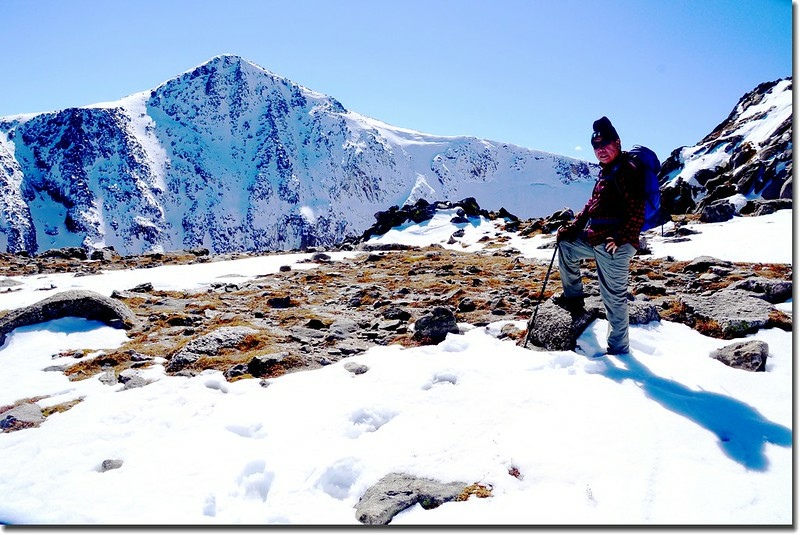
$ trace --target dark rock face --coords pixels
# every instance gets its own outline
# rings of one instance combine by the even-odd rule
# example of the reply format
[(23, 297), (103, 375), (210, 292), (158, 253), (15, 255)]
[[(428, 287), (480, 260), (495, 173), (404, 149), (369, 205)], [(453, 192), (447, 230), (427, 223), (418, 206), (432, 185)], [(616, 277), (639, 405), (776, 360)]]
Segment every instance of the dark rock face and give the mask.
[(413, 339), (429, 344), (436, 344), (444, 340), (448, 333), (458, 334), (459, 332), (455, 317), (450, 309), (443, 307), (435, 307), (431, 312), (419, 318), (415, 323)]
[[(727, 217), (728, 207), (710, 207), (718, 201), (738, 193), (747, 196), (757, 196), (766, 201), (778, 200), (791, 206), (793, 158), (791, 98), (792, 78), (762, 84), (742, 97), (727, 118), (695, 146), (676, 149), (664, 162), (659, 176), (662, 186), (662, 204), (670, 214), (701, 213), (711, 221), (720, 217)], [(750, 126), (760, 121), (763, 126), (773, 123), (777, 125), (758, 139), (749, 132)], [(715, 162), (712, 167), (705, 163), (691, 175), (684, 170), (692, 160), (710, 157)], [(752, 112), (758, 106), (760, 113)]]
[(701, 213), (700, 220), (705, 223), (712, 223), (723, 222), (732, 219), (736, 212), (735, 206), (731, 203), (725, 200), (720, 200), (707, 205), (702, 208)]

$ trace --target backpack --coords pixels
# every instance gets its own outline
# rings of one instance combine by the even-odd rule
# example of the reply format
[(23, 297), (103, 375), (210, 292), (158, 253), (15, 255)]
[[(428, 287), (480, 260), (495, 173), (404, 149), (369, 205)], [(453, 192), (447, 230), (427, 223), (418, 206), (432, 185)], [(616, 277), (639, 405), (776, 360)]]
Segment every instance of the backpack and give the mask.
[(644, 223), (642, 227), (641, 232), (651, 229), (664, 223), (664, 219), (661, 213), (661, 198), (658, 174), (661, 168), (661, 165), (657, 156), (651, 149), (643, 146), (635, 145), (628, 152), (629, 157), (631, 158), (635, 166), (643, 173), (644, 179), (645, 205)]

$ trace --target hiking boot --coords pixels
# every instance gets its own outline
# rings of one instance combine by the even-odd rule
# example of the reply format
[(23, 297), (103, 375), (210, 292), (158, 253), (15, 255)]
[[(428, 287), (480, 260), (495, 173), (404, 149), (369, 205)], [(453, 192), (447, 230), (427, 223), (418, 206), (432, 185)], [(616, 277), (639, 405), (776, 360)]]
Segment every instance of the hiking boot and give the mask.
[(553, 298), (553, 303), (574, 315), (585, 312), (584, 296), (565, 296), (562, 294)]

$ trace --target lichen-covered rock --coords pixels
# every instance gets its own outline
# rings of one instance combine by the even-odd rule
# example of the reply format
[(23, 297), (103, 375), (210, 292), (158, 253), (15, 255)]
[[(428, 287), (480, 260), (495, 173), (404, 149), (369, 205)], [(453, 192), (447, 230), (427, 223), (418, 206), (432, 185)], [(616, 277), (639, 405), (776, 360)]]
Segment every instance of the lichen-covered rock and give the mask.
[(443, 483), (432, 479), (416, 477), (411, 475), (400, 473), (390, 473), (368, 489), (359, 501), (356, 507), (356, 517), (361, 524), (376, 525), (388, 525), (396, 514), (419, 503), (424, 509), (432, 509), (444, 503), (455, 500), (463, 490), (467, 487), (467, 483), (459, 482)]
[(222, 348), (234, 348), (248, 336), (259, 332), (254, 328), (243, 326), (223, 327), (192, 340), (172, 355), (166, 367), (167, 372), (176, 372), (195, 362), (203, 355), (216, 355)]
[[(680, 296), (680, 300), (685, 306), (688, 312), (696, 318), (701, 320), (712, 321), (720, 328), (718, 335), (722, 338), (736, 338), (755, 332), (766, 325), (770, 318), (770, 314), (774, 309), (769, 303), (744, 290), (732, 290), (726, 289), (709, 296), (701, 296), (686, 294)], [(715, 334), (712, 329), (708, 334)]]

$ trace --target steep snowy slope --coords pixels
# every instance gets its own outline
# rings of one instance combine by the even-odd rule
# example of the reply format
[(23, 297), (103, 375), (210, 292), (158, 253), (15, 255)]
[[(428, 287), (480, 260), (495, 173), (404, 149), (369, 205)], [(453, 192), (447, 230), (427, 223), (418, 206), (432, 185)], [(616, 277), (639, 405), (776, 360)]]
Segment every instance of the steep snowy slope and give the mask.
[(470, 137), (441, 137), (399, 129), (347, 110), (336, 100), (293, 83), (236, 56), (220, 56), (151, 90), (114, 102), (44, 114), (0, 118), (0, 187), (4, 193), (0, 209), (0, 246), (10, 251), (36, 251), (75, 244), (90, 249), (112, 246), (124, 254), (205, 246), (216, 253), (240, 250), (282, 250), (334, 243), (349, 235), (359, 234), (373, 222), (374, 212), (422, 198), (429, 200), (457, 200), (474, 195), (484, 207), (503, 207), (522, 217), (542, 216), (565, 206), (579, 206), (588, 197), (596, 167), (588, 162)]
[(711, 202), (738, 194), (747, 198), (774, 199), (792, 199), (792, 119), (793, 115), (792, 78), (762, 84), (742, 97), (726, 120), (695, 146), (676, 149), (664, 163), (661, 171), (662, 187), (666, 203), (673, 213), (684, 213), (698, 211)]

